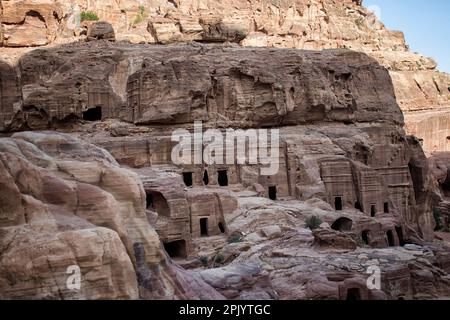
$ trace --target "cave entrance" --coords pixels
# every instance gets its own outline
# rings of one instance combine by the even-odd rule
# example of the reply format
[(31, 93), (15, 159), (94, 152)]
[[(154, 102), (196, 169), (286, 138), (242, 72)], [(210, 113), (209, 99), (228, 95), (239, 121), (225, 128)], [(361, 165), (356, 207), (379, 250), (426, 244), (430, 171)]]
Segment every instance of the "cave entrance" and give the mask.
[(147, 209), (151, 209), (155, 208), (153, 206), (153, 199), (152, 194), (151, 192), (147, 192), (146, 195), (146, 207)]
[(228, 174), (227, 170), (219, 170), (218, 173), (218, 180), (219, 186), (228, 186)]
[(193, 186), (193, 173), (191, 172), (183, 172), (183, 180), (185, 185), (189, 187)]
[(387, 213), (385, 214), (389, 213), (389, 204), (390, 203), (386, 202), (384, 204), (384, 213)]
[(343, 208), (342, 197), (335, 197), (334, 201), (335, 203), (335, 210), (338, 211), (342, 211)]
[(354, 204), (355, 209), (356, 209), (362, 212), (362, 207), (359, 201), (355, 202), (355, 206)]
[(186, 258), (187, 256), (186, 245), (186, 241), (184, 240), (179, 240), (177, 241), (176, 241), (164, 243), (164, 247), (168, 255), (172, 258)]
[(274, 201), (277, 200), (277, 190), (276, 186), (271, 186), (268, 188), (269, 198)]
[(394, 247), (395, 245), (395, 241), (393, 233), (391, 230), (388, 230), (386, 233), (388, 242), (388, 246), (390, 247)]
[(208, 235), (208, 218), (201, 218), (200, 221), (200, 235), (203, 237), (207, 237)]
[(370, 231), (368, 230), (364, 230), (361, 234), (362, 241), (367, 245), (371, 244), (370, 243)]
[(346, 231), (351, 231), (353, 222), (351, 221), (353, 220), (343, 217), (338, 219), (332, 224), (331, 228), (334, 230), (343, 232)]
[(346, 300), (351, 301), (361, 300), (361, 293), (359, 288), (349, 288), (347, 291), (347, 296)]
[(371, 205), (371, 217), (375, 217), (376, 215), (376, 210), (377, 212), (376, 208), (376, 205)]
[(167, 200), (165, 198), (160, 192), (150, 191), (152, 192), (146, 192), (146, 205), (147, 209), (151, 209), (155, 210), (158, 214), (160, 216), (170, 217), (170, 211)]
[(398, 226), (394, 229), (396, 229), (396, 231), (399, 241), (400, 246), (402, 246), (402, 247), (406, 244), (404, 240), (403, 230), (401, 226)]
[(205, 186), (209, 184), (209, 175), (207, 170), (204, 170), (203, 181)]
[(218, 225), (218, 227), (221, 233), (225, 233), (225, 231), (226, 231), (223, 223), (221, 221)]
[(102, 107), (98, 107), (100, 106), (93, 108), (91, 108), (83, 112), (83, 120), (88, 121), (101, 121), (102, 119)]

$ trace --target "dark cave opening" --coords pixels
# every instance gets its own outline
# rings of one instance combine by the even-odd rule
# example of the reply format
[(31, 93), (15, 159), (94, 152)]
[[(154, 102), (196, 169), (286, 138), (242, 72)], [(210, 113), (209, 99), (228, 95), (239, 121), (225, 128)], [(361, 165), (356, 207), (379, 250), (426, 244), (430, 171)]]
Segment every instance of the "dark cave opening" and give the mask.
[(218, 173), (218, 180), (219, 186), (228, 186), (228, 174), (227, 170), (219, 170)]
[(375, 217), (377, 212), (376, 205), (371, 205), (371, 217)]
[(189, 187), (193, 186), (193, 173), (191, 172), (183, 172), (183, 180), (185, 185)]
[(186, 245), (186, 241), (184, 240), (179, 240), (177, 241), (176, 241), (164, 243), (164, 247), (168, 255), (172, 258), (186, 258), (187, 256)]
[(399, 240), (400, 246), (404, 246), (406, 244), (404, 239), (403, 230), (401, 226), (398, 226), (394, 229), (396, 229), (396, 232)]
[(362, 241), (367, 245), (371, 244), (370, 243), (370, 231), (368, 230), (364, 230), (361, 234)]
[(94, 122), (95, 121), (101, 121), (102, 119), (102, 107), (94, 107), (96, 108), (91, 108), (83, 112), (83, 120), (88, 121)]
[(276, 186), (271, 186), (268, 188), (269, 198), (274, 201), (277, 200), (277, 190)]
[(337, 211), (341, 211), (343, 210), (342, 197), (335, 197), (335, 210)]
[(386, 233), (388, 242), (388, 246), (390, 247), (394, 247), (395, 245), (395, 241), (393, 233), (391, 230), (388, 230)]
[(219, 222), (218, 227), (221, 233), (225, 233), (226, 231), (223, 223), (221, 222)]
[(350, 219), (343, 217), (338, 219), (332, 224), (331, 228), (334, 230), (339, 231), (351, 231), (353, 223), (354, 222)]
[(347, 296), (346, 300), (351, 301), (361, 300), (361, 296), (360, 289), (358, 288), (351, 288), (347, 290)]
[(207, 170), (204, 170), (203, 181), (205, 186), (209, 184), (209, 175)]
[(208, 218), (201, 218), (200, 221), (200, 233), (202, 237), (207, 237), (208, 235)]

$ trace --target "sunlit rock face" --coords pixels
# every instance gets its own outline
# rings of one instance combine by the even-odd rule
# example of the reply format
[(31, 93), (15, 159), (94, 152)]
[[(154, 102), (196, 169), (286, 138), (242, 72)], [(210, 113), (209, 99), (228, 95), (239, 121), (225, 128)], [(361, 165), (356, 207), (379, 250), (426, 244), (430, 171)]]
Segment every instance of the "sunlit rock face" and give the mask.
[[(93, 21), (81, 21), (82, 13), (94, 13), (97, 19), (110, 23), (115, 31), (117, 40), (135, 43), (156, 43), (165, 44), (187, 42), (231, 42), (246, 46), (289, 48), (320, 50), (334, 48), (344, 48), (368, 53), (388, 69), (393, 80), (397, 100), (406, 117), (407, 125), (411, 116), (417, 115), (422, 118), (420, 124), (413, 120), (407, 128), (409, 134), (413, 134), (424, 141), (425, 152), (444, 151), (448, 150), (447, 135), (448, 127), (437, 127), (429, 125), (444, 117), (441, 112), (450, 106), (450, 76), (437, 71), (435, 62), (431, 59), (409, 51), (402, 32), (388, 30), (375, 16), (362, 5), (361, 1), (339, 0), (242, 1), (238, 0), (217, 1), (189, 0), (102, 1), (68, 0), (53, 1), (41, 0), (2, 0), (3, 14), (2, 42), (5, 47), (25, 47), (77, 41), (86, 37)], [(17, 55), (5, 51), (8, 60)]]
[[(0, 73), (0, 294), (1, 298), (98, 299), (431, 299), (450, 296), (450, 245), (444, 233), (433, 233), (438, 224), (433, 214), (437, 206), (444, 218), (448, 216), (446, 155), (427, 162), (423, 148), (445, 149), (446, 122), (442, 120), (447, 100), (447, 76), (436, 72), (433, 60), (409, 52), (401, 33), (389, 31), (361, 6), (361, 1), (107, 1), (9, 1), (2, 1), (3, 19)], [(172, 134), (176, 128), (194, 132), (193, 121), (201, 121), (204, 130), (214, 128), (225, 139), (228, 129), (277, 131), (279, 139), (271, 151), (277, 153), (275, 174), (263, 174), (263, 163), (237, 162), (237, 144), (226, 148), (233, 153), (231, 163), (174, 163)], [(384, 278), (380, 290), (368, 290), (366, 282), (369, 267), (379, 266)], [(80, 269), (81, 287), (75, 290), (67, 282), (74, 266)], [(100, 21), (80, 21), (81, 12), (97, 15)], [(257, 142), (250, 142), (248, 152), (258, 149)], [(418, 134), (409, 138), (404, 130)]]
[[(0, 269), (0, 296), (4, 299), (135, 299), (141, 297), (150, 299), (197, 298), (219, 298), (223, 297), (196, 276), (192, 276), (172, 263), (163, 250), (158, 235), (148, 222), (145, 211), (145, 193), (141, 182), (133, 172), (120, 168), (108, 152), (64, 134), (45, 132), (15, 134), (12, 138), (0, 138), (0, 162), (2, 199), (0, 210), (0, 244), (1, 248)], [(77, 290), (71, 287), (72, 282), (69, 277), (73, 272), (73, 267), (79, 268), (81, 283)]]

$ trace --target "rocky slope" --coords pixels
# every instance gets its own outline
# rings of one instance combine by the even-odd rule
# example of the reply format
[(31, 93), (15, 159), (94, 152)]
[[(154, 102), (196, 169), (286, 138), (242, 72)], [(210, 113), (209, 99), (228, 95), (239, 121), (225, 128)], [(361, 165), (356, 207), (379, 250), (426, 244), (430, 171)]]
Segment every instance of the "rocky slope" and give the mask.
[[(410, 52), (401, 32), (388, 30), (369, 12), (362, 5), (362, 1), (344, 0), (296, 0), (282, 1), (198, 0), (92, 1), (2, 0), (3, 14), (2, 22), (3, 32), (3, 46), (8, 47), (38, 46), (76, 41), (85, 37), (92, 22), (79, 20), (82, 12), (94, 12), (100, 19), (111, 23), (115, 31), (117, 40), (130, 41), (134, 43), (172, 43), (196, 41), (203, 42), (236, 42), (243, 46), (256, 46), (321, 50), (329, 48), (346, 48), (367, 53), (376, 59), (389, 70), (394, 83), (397, 100), (405, 114), (408, 133), (416, 135), (421, 140), (427, 152), (449, 151), (447, 138), (450, 134), (450, 129), (444, 118), (448, 117), (450, 77), (436, 70), (436, 64), (432, 59)], [(2, 50), (5, 60), (22, 54), (24, 50)]]
[[(145, 212), (145, 195), (141, 181), (133, 172), (120, 168), (117, 163), (106, 151), (78, 140), (68, 135), (57, 133), (44, 132), (16, 134), (10, 138), (0, 140), (1, 199), (0, 218), (0, 299), (136, 299), (140, 298), (155, 299), (219, 299), (224, 298), (197, 276), (189, 274), (172, 263), (163, 250), (157, 234), (149, 224)], [(71, 266), (78, 266), (81, 271), (82, 282), (80, 290), (73, 290), (67, 286), (68, 271)]]

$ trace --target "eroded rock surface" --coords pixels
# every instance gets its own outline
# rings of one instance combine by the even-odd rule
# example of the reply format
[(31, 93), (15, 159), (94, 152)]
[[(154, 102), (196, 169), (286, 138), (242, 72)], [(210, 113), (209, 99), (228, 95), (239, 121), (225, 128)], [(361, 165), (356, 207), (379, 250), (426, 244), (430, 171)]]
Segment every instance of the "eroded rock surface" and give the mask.
[[(7, 47), (39, 46), (77, 41), (84, 38), (90, 21), (81, 21), (81, 13), (94, 13), (98, 18), (111, 24), (119, 41), (125, 40), (134, 43), (153, 43), (166, 44), (196, 41), (205, 42), (237, 43), (242, 46), (289, 48), (316, 50), (343, 48), (368, 53), (388, 69), (393, 80), (397, 101), (406, 115), (408, 133), (422, 138), (425, 150), (430, 153), (437, 151), (449, 151), (447, 140), (450, 130), (445, 120), (450, 102), (450, 78), (448, 74), (438, 72), (432, 59), (410, 52), (402, 32), (388, 30), (373, 14), (364, 7), (362, 1), (342, 0), (291, 0), (287, 1), (195, 0), (148, 0), (106, 1), (64, 0), (55, 1), (41, 0), (4, 0), (2, 4), (3, 45)], [(11, 64), (15, 54), (5, 49), (4, 54)]]
[[(166, 255), (157, 234), (148, 222), (145, 212), (145, 193), (139, 178), (131, 171), (120, 168), (115, 160), (105, 151), (64, 134), (41, 132), (16, 134), (11, 138), (0, 139), (1, 200), (0, 215), (0, 296), (4, 299), (174, 299), (219, 299), (223, 297), (199, 278), (174, 265)], [(73, 272), (72, 266), (78, 267), (81, 273), (81, 290), (68, 287), (68, 278)]]

